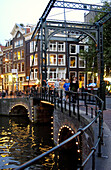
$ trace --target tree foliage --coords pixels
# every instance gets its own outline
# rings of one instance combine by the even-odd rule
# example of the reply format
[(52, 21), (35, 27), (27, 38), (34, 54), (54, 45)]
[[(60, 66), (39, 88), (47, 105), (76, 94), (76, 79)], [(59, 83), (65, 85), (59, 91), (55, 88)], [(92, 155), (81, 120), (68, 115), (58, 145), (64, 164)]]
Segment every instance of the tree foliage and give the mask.
[[(104, 59), (104, 63), (106, 66), (111, 68), (111, 19), (107, 21), (103, 26), (103, 51)], [(87, 63), (87, 71), (90, 71), (97, 72), (97, 55), (96, 51), (95, 44), (92, 40), (89, 39), (88, 44), (92, 44), (89, 47), (88, 51), (86, 51), (82, 52), (85, 59), (86, 59)], [(105, 13), (100, 13), (102, 12), (98, 13), (97, 14), (93, 22), (95, 22), (105, 15)], [(111, 7), (111, 3), (105, 2), (104, 1), (104, 6), (106, 6)], [(104, 11), (104, 8), (103, 9)]]

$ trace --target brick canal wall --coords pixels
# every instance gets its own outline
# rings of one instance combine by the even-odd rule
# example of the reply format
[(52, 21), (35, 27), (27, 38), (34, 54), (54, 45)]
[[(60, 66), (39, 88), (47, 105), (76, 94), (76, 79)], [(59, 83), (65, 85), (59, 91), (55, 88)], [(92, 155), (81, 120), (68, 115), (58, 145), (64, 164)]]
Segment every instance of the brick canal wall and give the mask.
[[(74, 115), (73, 115), (70, 117), (69, 118), (68, 112), (63, 113), (58, 109), (56, 110), (54, 110), (53, 117), (53, 133), (54, 143), (57, 145), (59, 142), (59, 138), (60, 138), (59, 134), (60, 130), (61, 129), (65, 127), (67, 127), (72, 131), (75, 133), (77, 132), (79, 128), (84, 127), (89, 124), (89, 121), (85, 118), (82, 116), (80, 116), (80, 121), (78, 121), (77, 117)], [(90, 149), (94, 144), (94, 132), (92, 127), (90, 128), (85, 132), (84, 133), (82, 136), (82, 148), (83, 158), (84, 160), (90, 151)]]

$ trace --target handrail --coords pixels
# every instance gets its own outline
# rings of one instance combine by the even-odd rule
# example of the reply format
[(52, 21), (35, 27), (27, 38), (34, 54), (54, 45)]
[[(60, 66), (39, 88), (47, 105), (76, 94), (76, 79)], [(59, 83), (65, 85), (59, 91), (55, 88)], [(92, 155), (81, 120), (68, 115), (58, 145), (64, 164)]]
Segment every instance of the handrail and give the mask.
[[(87, 102), (88, 98), (87, 97), (88, 95), (91, 96), (95, 97), (96, 105), (96, 111), (95, 117), (88, 125), (84, 127), (79, 129), (77, 133), (73, 135), (69, 138), (64, 141), (51, 149), (48, 151), (27, 162), (20, 166), (15, 169), (17, 170), (21, 170), (26, 168), (32, 165), (40, 159), (44, 157), (54, 151), (66, 144), (77, 137), (81, 140), (81, 135), (95, 122), (97, 122), (98, 117), (99, 119), (99, 134), (98, 139), (95, 145), (91, 150), (91, 151), (87, 157), (84, 161), (83, 164), (81, 161), (80, 168), (80, 169), (84, 169), (83, 168), (86, 164), (92, 155), (92, 170), (96, 169), (95, 168), (95, 153), (97, 146), (98, 148), (98, 156), (102, 157), (101, 156), (101, 148), (103, 133), (103, 127), (102, 129), (103, 123), (103, 105), (104, 103), (97, 95), (91, 94), (87, 92), (79, 93), (81, 92), (73, 92), (69, 91), (69, 103), (65, 101), (63, 101), (63, 94), (61, 90), (58, 91), (54, 90), (52, 95), (50, 92), (50, 88), (47, 94), (46, 92), (41, 90), (39, 96), (42, 98), (40, 99), (48, 100), (53, 103), (55, 104), (55, 105), (55, 109), (57, 104), (60, 108), (62, 113), (67, 104), (68, 106), (69, 104), (69, 109), (71, 104), (73, 105), (76, 104), (70, 101), (70, 97), (75, 94), (78, 95), (77, 99), (77, 110), (79, 107), (79, 103), (80, 99), (82, 100), (81, 96), (84, 95), (84, 99), (83, 100), (86, 106), (87, 106)], [(80, 114), (78, 110), (78, 120), (80, 120)], [(59, 93), (59, 97), (56, 97), (56, 92)], [(70, 117), (71, 115), (71, 109), (69, 115)], [(80, 141), (80, 145), (81, 145), (82, 145), (82, 141)], [(97, 106), (100, 109), (98, 110), (97, 111)]]

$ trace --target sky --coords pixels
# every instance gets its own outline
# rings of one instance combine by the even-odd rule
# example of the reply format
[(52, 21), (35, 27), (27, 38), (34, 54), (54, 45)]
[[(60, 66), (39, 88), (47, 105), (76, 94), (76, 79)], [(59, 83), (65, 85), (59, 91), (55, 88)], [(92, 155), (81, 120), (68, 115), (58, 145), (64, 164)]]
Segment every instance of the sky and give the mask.
[[(19, 24), (22, 23), (25, 25), (30, 24), (34, 24), (36, 25), (39, 19), (42, 15), (49, 1), (50, 0), (0, 0), (0, 44), (5, 45), (7, 40), (8, 40), (11, 38), (12, 38), (10, 33), (12, 30), (16, 22), (17, 23)], [(75, 10), (67, 10), (66, 13), (66, 18), (67, 20), (71, 18), (72, 21), (83, 21), (85, 11)], [(55, 8), (54, 10), (53, 8), (49, 14), (48, 19), (60, 19), (60, 20), (64, 17), (63, 13), (65, 11), (62, 9)], [(94, 4), (100, 4), (101, 0), (72, 0), (72, 2), (76, 2)]]

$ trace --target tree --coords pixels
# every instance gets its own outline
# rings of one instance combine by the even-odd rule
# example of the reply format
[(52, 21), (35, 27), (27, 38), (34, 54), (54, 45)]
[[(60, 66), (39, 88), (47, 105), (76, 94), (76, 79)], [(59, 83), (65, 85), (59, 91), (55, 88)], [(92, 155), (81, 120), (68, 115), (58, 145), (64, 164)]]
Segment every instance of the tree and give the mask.
[[(111, 31), (110, 33), (111, 27), (111, 22), (109, 21), (107, 21), (103, 26), (103, 51), (104, 59), (104, 63), (106, 67), (106, 71), (107, 70), (109, 71), (111, 67)], [(82, 52), (83, 56), (86, 60), (87, 62), (88, 60), (87, 65), (87, 71), (90, 71), (97, 72), (97, 63), (96, 50), (95, 43), (91, 40), (89, 38), (88, 44), (92, 44), (88, 46), (90, 47), (89, 48), (88, 51), (86, 51)], [(95, 17), (93, 21), (94, 22), (95, 22), (100, 19), (100, 18), (104, 16), (104, 13), (95, 13), (98, 15), (95, 15)], [(106, 6), (111, 7), (111, 1), (110, 3), (106, 2), (104, 2), (104, 6)], [(92, 22), (92, 18), (91, 21), (89, 22)], [(103, 9), (104, 11), (104, 8)]]

